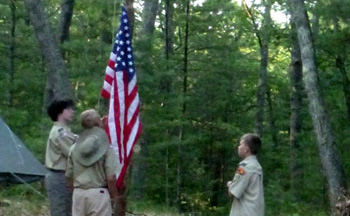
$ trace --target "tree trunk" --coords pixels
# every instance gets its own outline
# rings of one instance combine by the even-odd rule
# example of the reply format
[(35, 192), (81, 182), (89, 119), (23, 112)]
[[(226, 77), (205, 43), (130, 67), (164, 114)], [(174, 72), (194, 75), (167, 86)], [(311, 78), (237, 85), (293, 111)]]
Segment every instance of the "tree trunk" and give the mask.
[(15, 55), (16, 45), (15, 41), (16, 37), (16, 9), (15, 0), (11, 1), (10, 0), (11, 19), (11, 31), (10, 35), (11, 35), (9, 51), (10, 49), (10, 59), (9, 78), (8, 103), (11, 108), (13, 105), (13, 100), (14, 84), (15, 64), (15, 60), (16, 56)]
[[(186, 110), (187, 104), (186, 100), (187, 96), (187, 89), (188, 57), (188, 50), (189, 28), (190, 6), (190, 0), (187, 0), (186, 7), (186, 22), (185, 31), (184, 52), (184, 67), (183, 72), (184, 70), (183, 85), (183, 94), (182, 115), (182, 121), (186, 120), (185, 119)], [(179, 136), (178, 149), (178, 153), (177, 174), (177, 197), (178, 211), (180, 214), (181, 208), (182, 186), (182, 174), (183, 176), (182, 169), (182, 143), (184, 135), (184, 122), (180, 127)]]
[[(341, 74), (342, 80), (343, 90), (345, 102), (346, 112), (346, 117), (347, 121), (350, 121), (350, 83), (347, 73), (345, 65), (345, 58), (343, 53), (346, 53), (346, 46), (344, 46), (342, 52), (338, 52), (336, 58), (336, 66)], [(336, 19), (334, 21), (334, 32), (335, 34), (339, 32), (339, 21), (340, 20)]]
[(134, 5), (133, 7), (134, 0), (125, 0), (125, 5), (128, 15), (130, 27), (130, 31), (131, 35), (133, 35), (134, 25), (134, 21), (135, 17), (134, 12)]
[(342, 190), (345, 186), (345, 175), (342, 162), (338, 153), (336, 150), (336, 145), (329, 117), (327, 116), (325, 108), (316, 65), (314, 45), (312, 40), (311, 31), (307, 14), (305, 8), (303, 0), (289, 0), (291, 4), (293, 13), (292, 14), (295, 21), (297, 30), (299, 43), (301, 50), (301, 55), (303, 68), (303, 72), (305, 77), (305, 86), (309, 102), (309, 107), (317, 140), (323, 171), (328, 183), (328, 197), (329, 197), (332, 214), (336, 215), (336, 208), (337, 198), (342, 195)]
[(312, 26), (312, 31), (313, 39), (315, 40), (319, 35), (319, 26), (320, 28), (319, 21), (319, 17), (317, 11), (318, 10), (314, 10), (312, 14), (311, 22)]
[(69, 29), (70, 27), (73, 14), (74, 0), (64, 0), (62, 1), (61, 10), (61, 15), (59, 23), (58, 40), (61, 44), (65, 41), (69, 39)]
[[(114, 214), (116, 216), (124, 216), (126, 215), (127, 205), (126, 195), (127, 189), (127, 179), (124, 179), (123, 184), (120, 188), (118, 188), (117, 194), (117, 198), (115, 199)], [(127, 176), (126, 174), (125, 177)]]
[(151, 69), (150, 59), (152, 47), (152, 40), (155, 27), (154, 28), (156, 16), (158, 11), (158, 0), (145, 0), (142, 15), (142, 25), (138, 35), (139, 35), (138, 41), (138, 45), (139, 49), (137, 53), (138, 54), (138, 58), (142, 61), (140, 67), (141, 73), (145, 72), (149, 72)]
[(174, 51), (173, 47), (174, 41), (174, 23), (173, 19), (174, 11), (174, 7), (172, 1), (173, 0), (166, 0), (165, 5), (166, 3), (165, 14), (165, 51), (167, 60), (169, 60), (169, 55), (172, 55)]
[[(152, 70), (152, 66), (150, 63), (150, 59), (152, 47), (152, 41), (155, 21), (158, 9), (158, 0), (145, 0), (142, 15), (142, 26), (139, 32), (138, 49), (138, 57), (140, 60), (140, 65), (138, 68), (138, 73), (142, 74), (151, 70)], [(140, 142), (141, 150), (139, 154), (134, 158), (134, 168), (132, 174), (134, 185), (133, 183), (135, 189), (133, 194), (136, 200), (143, 199), (145, 191), (145, 183), (147, 168), (147, 163), (148, 147), (147, 136), (143, 136), (142, 142)]]
[[(170, 68), (171, 63), (170, 59), (172, 58), (174, 52), (173, 47), (174, 30), (173, 27), (173, 12), (174, 10), (173, 3), (169, 3), (173, 0), (166, 0), (165, 3), (165, 44), (164, 49), (165, 47), (166, 65), (166, 71), (168, 72)], [(169, 194), (169, 165), (170, 159), (169, 148), (167, 145), (166, 150), (166, 157), (165, 161), (166, 161), (165, 173), (166, 179), (165, 192), (166, 206), (169, 207), (170, 203)], [(171, 77), (170, 79), (168, 75), (162, 75), (160, 86), (160, 91), (165, 91), (168, 95), (172, 90), (172, 82)], [(166, 133), (170, 140), (172, 135), (167, 128)]]
[(290, 99), (290, 157), (291, 183), (291, 188), (294, 200), (298, 202), (298, 192), (302, 191), (303, 181), (303, 170), (301, 161), (302, 155), (299, 138), (299, 134), (301, 130), (302, 121), (301, 114), (302, 100), (303, 96), (302, 73), (302, 63), (299, 44), (297, 37), (297, 31), (296, 33), (295, 23), (291, 19), (292, 31), (292, 35), (291, 37), (292, 41), (291, 60), (289, 72), (290, 80), (291, 84)]
[(45, 91), (45, 105), (47, 106), (52, 100), (57, 99), (73, 99), (73, 91), (69, 81), (63, 58), (58, 47), (49, 25), (48, 16), (41, 1), (42, 0), (24, 0), (25, 5), (29, 13), (30, 20), (34, 28), (35, 33), (40, 46), (40, 49), (45, 61), (47, 67), (48, 73), (48, 79)]
[(255, 132), (261, 137), (263, 133), (263, 128), (265, 104), (266, 97), (267, 93), (268, 73), (267, 66), (268, 68), (268, 56), (269, 52), (268, 48), (269, 38), (269, 30), (271, 23), (271, 14), (270, 16), (271, 5), (268, 0), (263, 2), (265, 6), (263, 25), (261, 32), (258, 30), (258, 26), (252, 13), (248, 10), (251, 20), (252, 20), (254, 29), (259, 43), (261, 60), (260, 61), (260, 65), (258, 82), (257, 93), (256, 98), (257, 96), (257, 110), (255, 118)]
[(278, 140), (278, 131), (276, 127), (275, 121), (275, 117), (274, 113), (273, 104), (271, 96), (271, 91), (268, 86), (266, 93), (266, 96), (268, 104), (268, 110), (269, 116), (268, 114), (269, 120), (270, 133), (271, 135), (273, 144), (275, 148), (275, 150), (277, 150), (279, 141)]

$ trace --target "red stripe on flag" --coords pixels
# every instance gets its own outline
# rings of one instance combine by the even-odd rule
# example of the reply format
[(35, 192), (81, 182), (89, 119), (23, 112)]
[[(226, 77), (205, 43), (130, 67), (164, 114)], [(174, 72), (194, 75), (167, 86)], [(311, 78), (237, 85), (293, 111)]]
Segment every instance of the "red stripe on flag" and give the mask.
[(137, 134), (135, 140), (132, 145), (131, 150), (129, 154), (128, 158), (126, 158), (125, 162), (122, 169), (120, 174), (118, 178), (117, 179), (117, 187), (121, 187), (123, 183), (124, 177), (125, 175), (133, 153), (133, 148), (141, 133), (142, 129), (142, 127), (140, 123), (138, 129)]

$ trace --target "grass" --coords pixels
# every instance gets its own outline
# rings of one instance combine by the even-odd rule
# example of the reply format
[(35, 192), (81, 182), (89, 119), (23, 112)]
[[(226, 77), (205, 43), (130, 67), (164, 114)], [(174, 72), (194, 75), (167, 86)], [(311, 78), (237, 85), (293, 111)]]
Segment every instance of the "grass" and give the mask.
[[(0, 216), (8, 216), (12, 215), (17, 216), (49, 216), (49, 206), (45, 188), (44, 187), (42, 182), (39, 182), (28, 185), (0, 185)], [(175, 210), (162, 206), (158, 206), (153, 204), (141, 203), (141, 204), (130, 201), (128, 203), (128, 211), (135, 214), (125, 214), (128, 216), (140, 215), (145, 216), (181, 216), (175, 213)]]

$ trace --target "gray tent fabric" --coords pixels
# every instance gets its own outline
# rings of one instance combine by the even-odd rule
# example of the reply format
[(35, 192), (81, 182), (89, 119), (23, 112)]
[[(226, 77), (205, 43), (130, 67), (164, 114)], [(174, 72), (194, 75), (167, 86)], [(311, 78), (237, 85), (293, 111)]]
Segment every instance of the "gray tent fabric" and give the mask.
[(39, 180), (45, 177), (46, 171), (45, 167), (40, 163), (26, 147), (22, 141), (17, 137), (3, 120), (0, 116), (0, 183), (17, 183), (15, 184), (27, 183)]

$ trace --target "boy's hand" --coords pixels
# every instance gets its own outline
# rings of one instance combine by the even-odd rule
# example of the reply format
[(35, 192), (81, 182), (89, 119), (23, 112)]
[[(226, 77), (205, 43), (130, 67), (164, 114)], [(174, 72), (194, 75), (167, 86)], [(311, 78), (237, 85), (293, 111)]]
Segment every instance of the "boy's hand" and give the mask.
[(108, 116), (104, 116), (100, 119), (101, 121), (101, 127), (104, 128), (105, 128), (106, 124), (107, 126), (108, 120)]

